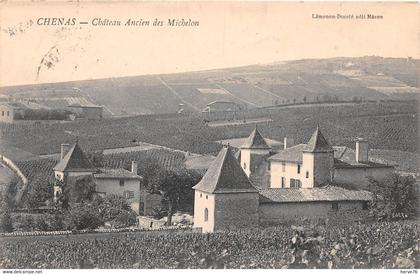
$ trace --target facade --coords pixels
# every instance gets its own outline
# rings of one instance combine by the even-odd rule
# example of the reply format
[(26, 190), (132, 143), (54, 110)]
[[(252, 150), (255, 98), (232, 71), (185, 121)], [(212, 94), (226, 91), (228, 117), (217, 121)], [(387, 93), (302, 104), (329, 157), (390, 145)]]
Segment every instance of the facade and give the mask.
[[(363, 218), (368, 213), (369, 203), (372, 199), (372, 194), (365, 190), (358, 190), (355, 186), (364, 187), (369, 175), (379, 180), (393, 171), (393, 167), (369, 161), (368, 153), (369, 149), (367, 143), (362, 140), (356, 141), (356, 152), (346, 147), (331, 147), (319, 129), (317, 128), (307, 144), (292, 145), (285, 140), (285, 148), (274, 154), (256, 128), (241, 148), (236, 159), (229, 145), (223, 148), (209, 167), (202, 180), (195, 186), (194, 227), (199, 228), (203, 232), (211, 232), (233, 228), (254, 226), (266, 223), (281, 223), (303, 219), (314, 219), (349, 220)], [(352, 188), (346, 188), (350, 183)], [(268, 184), (260, 181), (267, 180)]]
[[(99, 194), (102, 195), (112, 194), (121, 195), (125, 197), (134, 211), (138, 213), (140, 212), (141, 182), (142, 177), (137, 174), (137, 162), (132, 163), (131, 171), (123, 169), (101, 169), (95, 168), (86, 156), (80, 147), (77, 142), (71, 147), (67, 144), (61, 144), (61, 160), (54, 168), (54, 175), (57, 180), (62, 181), (83, 176), (92, 176), (96, 187), (95, 191)], [(54, 198), (56, 199), (63, 189), (58, 185), (54, 185)]]
[(367, 188), (369, 184), (369, 177), (378, 180), (382, 180), (394, 171), (394, 167), (374, 162), (369, 160), (369, 149), (368, 144), (365, 140), (359, 139), (356, 141), (355, 150), (341, 146), (331, 147), (322, 134), (318, 127), (307, 144), (301, 144), (287, 148), (277, 153), (269, 158), (270, 166), (270, 188), (310, 188), (333, 182), (337, 184), (347, 185), (351, 185), (358, 188)]
[(68, 105), (69, 110), (74, 113), (79, 117), (81, 118), (92, 119), (98, 119), (103, 117), (103, 107), (94, 105), (84, 106), (78, 104)]

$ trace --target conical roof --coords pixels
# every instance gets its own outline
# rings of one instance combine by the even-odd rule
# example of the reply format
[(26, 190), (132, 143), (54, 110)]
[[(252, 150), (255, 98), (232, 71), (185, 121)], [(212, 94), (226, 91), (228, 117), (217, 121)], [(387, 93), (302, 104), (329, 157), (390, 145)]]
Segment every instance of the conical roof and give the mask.
[(79, 146), (77, 142), (76, 142), (64, 157), (54, 168), (55, 171), (95, 171), (97, 170), (93, 165), (88, 159), (82, 150)]
[(223, 148), (212, 163), (200, 182), (192, 188), (194, 189), (209, 193), (226, 193), (249, 192), (256, 192), (258, 191), (254, 188), (238, 162), (235, 158), (230, 147), (229, 146)]
[(256, 126), (255, 128), (245, 142), (241, 147), (241, 148), (256, 149), (270, 149), (270, 147), (260, 133), (257, 128)]
[(305, 149), (303, 150), (306, 152), (333, 152), (333, 149), (329, 144), (321, 132), (321, 131), (317, 125), (317, 127), (315, 131), (307, 144)]

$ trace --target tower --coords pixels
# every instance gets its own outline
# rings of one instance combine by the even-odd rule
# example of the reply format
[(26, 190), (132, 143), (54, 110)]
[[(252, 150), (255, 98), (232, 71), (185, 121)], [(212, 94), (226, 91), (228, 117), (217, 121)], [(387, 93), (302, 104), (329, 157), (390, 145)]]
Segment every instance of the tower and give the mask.
[(249, 177), (267, 157), (270, 154), (271, 148), (266, 142), (256, 127), (255, 128), (240, 149), (241, 151), (240, 164), (246, 175)]
[(312, 187), (316, 187), (322, 184), (331, 182), (333, 179), (334, 169), (334, 151), (325, 138), (321, 132), (318, 126), (303, 151), (302, 161), (303, 163), (303, 170), (304, 172), (302, 180), (306, 182), (307, 185), (311, 185)]
[(93, 175), (97, 170), (89, 160), (83, 151), (78, 144), (77, 139), (76, 142), (69, 150), (69, 145), (65, 144), (61, 144), (61, 158), (59, 163), (53, 168), (55, 177), (58, 183), (54, 187), (54, 200), (56, 200), (58, 195), (62, 192), (61, 185), (68, 179), (74, 177), (88, 175)]
[(194, 227), (202, 229), (202, 232), (212, 232), (216, 230), (223, 230), (236, 227), (246, 227), (258, 225), (258, 217), (259, 195), (234, 156), (229, 146), (223, 148), (213, 162), (199, 183), (192, 188), (195, 190), (194, 215)]

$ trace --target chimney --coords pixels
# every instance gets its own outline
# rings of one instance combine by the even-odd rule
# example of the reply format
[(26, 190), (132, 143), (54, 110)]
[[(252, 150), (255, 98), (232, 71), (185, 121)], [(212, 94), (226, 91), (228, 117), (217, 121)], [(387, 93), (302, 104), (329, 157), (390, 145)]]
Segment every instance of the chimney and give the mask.
[(131, 172), (136, 175), (137, 175), (138, 171), (138, 163), (136, 161), (132, 161), (131, 168)]
[(294, 140), (295, 139), (291, 138), (284, 137), (284, 149), (289, 148), (293, 146), (294, 146)]
[(61, 144), (61, 152), (60, 159), (63, 159), (68, 152), (70, 147), (70, 145), (68, 144)]
[(369, 161), (369, 147), (368, 142), (362, 139), (363, 138), (358, 138), (356, 141), (356, 150), (355, 154), (356, 162), (360, 163), (364, 163)]

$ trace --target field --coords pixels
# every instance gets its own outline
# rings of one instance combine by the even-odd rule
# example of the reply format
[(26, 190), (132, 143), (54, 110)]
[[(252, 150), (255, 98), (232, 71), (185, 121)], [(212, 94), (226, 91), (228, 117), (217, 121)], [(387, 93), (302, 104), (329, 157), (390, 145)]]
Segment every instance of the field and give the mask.
[(97, 235), (93, 234), (64, 236), (0, 238), (0, 268), (203, 268), (418, 268), (418, 228), (416, 222), (406, 221), (342, 225), (336, 224), (299, 227), (282, 226), (250, 229), (204, 234), (189, 232), (146, 232)]
[[(153, 115), (85, 121), (77, 121), (73, 123), (43, 124), (28, 126), (22, 125), (18, 126), (0, 125), (1, 137), (10, 145), (33, 154), (50, 154), (60, 152), (60, 143), (73, 143), (78, 135), (82, 148), (89, 151), (123, 147), (136, 146), (143, 142), (159, 145), (200, 154), (215, 153), (222, 147), (214, 141), (249, 136), (255, 125), (251, 124), (214, 127), (207, 126), (205, 121), (210, 121), (230, 120), (235, 118), (232, 113), (208, 113), (202, 114), (167, 115)], [(354, 141), (356, 137), (362, 137), (368, 140), (372, 148), (418, 152), (418, 110), (416, 102), (385, 102), (383, 103), (364, 103), (352, 105), (335, 105), (288, 108), (263, 108), (251, 110), (237, 114), (235, 119), (254, 119), (268, 116), (273, 122), (258, 123), (258, 126), (264, 137), (281, 141), (285, 136), (293, 138), (297, 143), (307, 142), (318, 123), (324, 134), (331, 144), (354, 147)]]
[[(419, 60), (410, 60), (398, 58), (362, 57), (360, 58), (338, 58), (311, 60), (304, 60), (207, 71), (161, 75), (136, 76), (47, 84), (7, 87), (2, 88), (2, 93), (18, 98), (30, 99), (48, 107), (66, 106), (72, 100), (92, 103), (104, 106), (106, 115), (126, 115), (176, 113), (182, 103), (184, 111), (200, 112), (209, 103), (216, 100), (228, 100), (248, 108), (260, 107), (295, 102), (313, 102), (319, 99), (323, 100), (327, 97), (349, 101), (356, 97), (375, 100), (398, 99), (412, 100), (418, 96), (419, 90), (417, 80)], [(219, 90), (219, 92), (202, 92), (208, 90)]]

